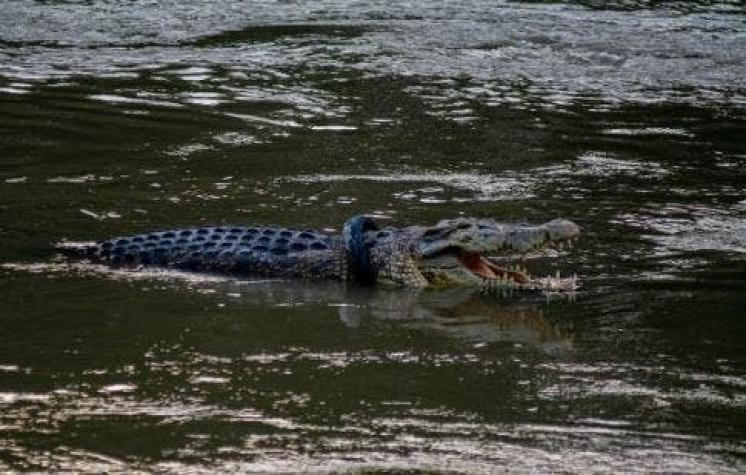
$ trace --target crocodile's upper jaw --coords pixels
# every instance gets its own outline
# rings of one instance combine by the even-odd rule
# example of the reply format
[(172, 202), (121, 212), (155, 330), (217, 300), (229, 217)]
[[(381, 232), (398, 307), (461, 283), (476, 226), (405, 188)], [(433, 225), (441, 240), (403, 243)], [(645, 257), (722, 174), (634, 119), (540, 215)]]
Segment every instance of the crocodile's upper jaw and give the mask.
[(555, 220), (539, 225), (520, 225), (499, 223), (490, 219), (463, 219), (442, 221), (435, 226), (422, 229), (416, 248), (417, 267), (431, 286), (456, 285), (478, 285), (493, 289), (508, 288), (539, 290), (567, 290), (576, 288), (576, 278), (545, 277), (538, 278), (531, 275), (525, 267), (518, 265), (509, 266), (498, 262), (488, 256), (520, 254), (549, 247), (571, 247), (580, 235), (580, 228), (569, 220)]

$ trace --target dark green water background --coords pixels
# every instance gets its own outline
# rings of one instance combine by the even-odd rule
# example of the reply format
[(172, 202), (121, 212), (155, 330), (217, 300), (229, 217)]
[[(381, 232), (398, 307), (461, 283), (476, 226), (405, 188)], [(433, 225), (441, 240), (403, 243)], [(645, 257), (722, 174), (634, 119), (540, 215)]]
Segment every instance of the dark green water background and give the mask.
[[(0, 470), (153, 471), (157, 472), (419, 470), (489, 473), (501, 470), (731, 472), (746, 471), (746, 106), (746, 14), (742, 2), (502, 2), (306, 1), (54, 2), (7, 0), (0, 3)], [(575, 300), (493, 299), (464, 291), (422, 292), (286, 282), (243, 281), (163, 272), (114, 271), (59, 260), (51, 246), (62, 239), (82, 240), (203, 223), (274, 224), (336, 229), (354, 213), (373, 213), (401, 224), (424, 224), (461, 214), (511, 220), (574, 219), (585, 230), (581, 245), (566, 256), (540, 263), (545, 271), (577, 272), (584, 283)]]

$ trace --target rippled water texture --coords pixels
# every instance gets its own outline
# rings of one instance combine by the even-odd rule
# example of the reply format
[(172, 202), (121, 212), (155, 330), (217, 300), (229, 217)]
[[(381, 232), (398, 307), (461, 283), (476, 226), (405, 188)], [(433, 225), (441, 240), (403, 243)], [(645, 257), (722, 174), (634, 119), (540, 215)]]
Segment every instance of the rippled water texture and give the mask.
[[(501, 471), (746, 472), (746, 89), (746, 12), (741, 1), (416, 2), (392, 1), (3, 1), (0, 7), (0, 470), (71, 471), (255, 472), (423, 470), (486, 473)], [(562, 216), (577, 221), (585, 232), (579, 248), (532, 263), (543, 270), (577, 272), (584, 285), (573, 299), (497, 298), (456, 290), (421, 292), (324, 284), (229, 279), (153, 270), (118, 270), (62, 259), (51, 244), (205, 223), (278, 224), (338, 230), (346, 218), (361, 211), (398, 224), (424, 224), (461, 214), (538, 222)]]

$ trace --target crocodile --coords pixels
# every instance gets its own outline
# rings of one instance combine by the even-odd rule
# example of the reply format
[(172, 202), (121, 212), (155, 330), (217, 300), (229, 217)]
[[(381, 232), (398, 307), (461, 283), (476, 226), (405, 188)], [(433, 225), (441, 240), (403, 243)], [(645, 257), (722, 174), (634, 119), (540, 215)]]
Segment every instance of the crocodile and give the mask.
[(268, 226), (207, 226), (177, 229), (120, 237), (87, 244), (72, 244), (65, 247), (85, 257), (114, 266), (155, 266), (190, 271), (273, 278), (325, 279), (373, 284), (419, 287), (439, 287), (455, 285), (475, 286), (493, 290), (506, 289), (533, 290), (567, 290), (576, 288), (576, 277), (535, 277), (521, 263), (505, 264), (514, 256), (553, 247), (557, 248), (570, 247), (579, 238), (580, 228), (570, 220), (557, 219), (538, 225), (497, 222), (493, 219), (461, 218), (440, 221), (433, 226), (381, 227), (369, 216), (354, 216), (344, 223), (342, 233), (330, 233), (309, 229)]

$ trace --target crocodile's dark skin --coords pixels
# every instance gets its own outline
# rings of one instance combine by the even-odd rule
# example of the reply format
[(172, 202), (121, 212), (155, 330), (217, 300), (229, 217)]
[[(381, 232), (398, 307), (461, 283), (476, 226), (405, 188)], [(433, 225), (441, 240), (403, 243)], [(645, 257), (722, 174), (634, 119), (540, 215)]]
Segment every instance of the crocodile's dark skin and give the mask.
[(245, 226), (206, 226), (195, 228), (179, 229), (115, 238), (97, 243), (84, 251), (87, 256), (116, 265), (152, 265), (187, 270), (278, 277), (292, 277), (346, 280), (348, 268), (346, 252), (341, 236), (327, 234), (312, 230), (275, 227)]

